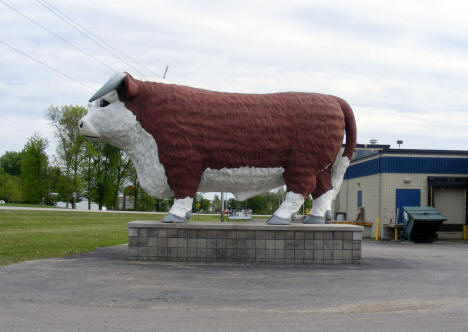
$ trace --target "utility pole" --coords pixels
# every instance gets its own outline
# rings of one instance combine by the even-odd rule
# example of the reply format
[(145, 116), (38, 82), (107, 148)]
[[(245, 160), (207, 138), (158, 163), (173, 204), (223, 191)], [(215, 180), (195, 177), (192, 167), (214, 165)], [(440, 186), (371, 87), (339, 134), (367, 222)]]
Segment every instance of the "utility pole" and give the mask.
[(224, 192), (221, 192), (221, 222), (224, 222)]

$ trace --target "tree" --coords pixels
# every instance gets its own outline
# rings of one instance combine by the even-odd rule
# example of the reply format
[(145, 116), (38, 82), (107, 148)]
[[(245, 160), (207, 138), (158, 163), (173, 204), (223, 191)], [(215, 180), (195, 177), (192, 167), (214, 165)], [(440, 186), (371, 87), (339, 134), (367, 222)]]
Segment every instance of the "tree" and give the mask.
[(129, 203), (128, 202), (128, 197), (133, 197), (134, 189), (133, 185), (127, 185), (123, 190), (123, 195), (122, 210), (127, 210), (128, 208)]
[[(199, 212), (208, 211), (210, 206), (210, 202), (208, 199), (204, 198), (202, 194), (198, 193), (196, 193), (193, 200), (192, 207), (192, 212)], [(198, 205), (199, 203), (199, 207)]]
[(4, 171), (3, 168), (0, 168), (0, 186), (4, 185), (6, 182), (12, 178), (12, 175)]
[(231, 198), (227, 200), (227, 202), (226, 206), (229, 208), (235, 208), (233, 209), (242, 208), (245, 204), (245, 202), (238, 201), (234, 198)]
[(91, 203), (94, 197), (93, 192), (93, 182), (95, 170), (93, 163), (94, 158), (97, 156), (100, 144), (99, 142), (87, 140), (85, 142), (83, 156), (81, 166), (81, 176), (85, 183), (84, 194), (88, 201), (88, 210), (91, 210)]
[(220, 199), (218, 195), (215, 195), (212, 202), (211, 203), (210, 208), (212, 212), (220, 212), (221, 207), (221, 203)]
[(134, 208), (135, 212), (138, 208), (138, 200), (140, 188), (139, 184), (136, 170), (131, 160), (129, 165), (128, 172), (128, 179), (130, 182), (133, 188)]
[(272, 214), (279, 206), (281, 202), (282, 198), (282, 194), (280, 190), (276, 191), (270, 191), (266, 193), (261, 194), (248, 199), (247, 200), (246, 206), (251, 209), (254, 214)]
[(128, 176), (129, 167), (131, 162), (130, 158), (121, 150), (119, 150), (119, 154), (117, 166), (116, 182), (114, 190), (114, 210), (118, 210), (119, 208), (119, 201), (118, 197), (119, 193), (123, 190), (123, 186)]
[(6, 151), (0, 158), (0, 168), (4, 168), (2, 169), (7, 173), (11, 175), (19, 176), (21, 173), (21, 152), (10, 151)]
[(85, 136), (79, 135), (78, 126), (79, 120), (88, 112), (85, 108), (77, 106), (50, 106), (46, 114), (47, 118), (52, 122), (56, 129), (55, 135), (58, 141), (57, 150), (57, 156), (65, 177), (72, 179), (72, 190), (70, 195), (66, 202), (72, 201), (72, 208), (76, 208), (75, 200), (71, 194), (81, 192), (81, 179), (79, 175), (80, 166), (83, 156), (83, 151), (85, 143)]
[(104, 206), (112, 208), (114, 206), (115, 196), (115, 190), (117, 175), (118, 171), (117, 171), (120, 155), (118, 149), (108, 144), (98, 142), (94, 146), (95, 150), (92, 156), (92, 162), (91, 162), (93, 169), (92, 177), (90, 180), (90, 186), (88, 196), (99, 205), (99, 211)]
[(156, 199), (148, 195), (145, 191), (141, 190), (139, 192), (138, 201), (138, 205), (136, 208), (141, 211), (155, 211), (156, 209)]
[[(313, 203), (312, 205), (312, 200), (310, 194), (306, 199), (303, 205), (304, 205), (304, 213), (307, 213), (307, 208), (310, 212), (310, 208), (311, 210)], [(299, 212), (302, 213), (302, 212), (301, 208)]]
[(16, 202), (20, 202), (21, 200), (21, 193), (19, 185), (19, 179), (16, 177), (11, 176), (11, 178), (5, 182), (1, 187), (0, 185), (0, 198), (4, 200), (9, 203)]
[(265, 213), (265, 196), (263, 193), (262, 195), (258, 195), (247, 199), (247, 204), (248, 208), (252, 209), (253, 214), (270, 214), (271, 212), (269, 211)]
[(73, 179), (63, 174), (60, 167), (54, 166), (49, 168), (48, 172), (49, 184), (49, 192), (56, 194), (52, 200), (55, 204), (58, 201), (66, 202), (70, 202), (74, 191), (74, 186)]
[(48, 158), (45, 151), (48, 145), (47, 139), (42, 137), (37, 133), (30, 137), (22, 152), (21, 165), (21, 174), (23, 197), (24, 201), (30, 203), (39, 203), (45, 201), (48, 195), (48, 180), (47, 176), (48, 162)]

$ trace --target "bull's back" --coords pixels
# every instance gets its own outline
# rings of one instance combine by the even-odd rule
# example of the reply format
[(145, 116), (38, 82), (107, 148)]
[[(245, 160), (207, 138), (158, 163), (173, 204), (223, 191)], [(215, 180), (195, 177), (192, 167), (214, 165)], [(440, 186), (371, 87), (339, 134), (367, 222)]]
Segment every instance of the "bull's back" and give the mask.
[[(287, 167), (292, 158), (306, 159), (303, 163), (311, 163), (308, 156), (316, 161), (323, 153), (335, 156), (341, 144), (344, 132), (344, 118), (339, 104), (333, 96), (311, 93), (242, 94), (217, 92), (173, 85), (164, 85), (158, 105), (157, 128), (153, 129), (161, 154), (167, 155), (167, 159), (181, 158), (188, 162), (192, 160), (203, 164), (204, 168), (220, 169), (246, 166), (263, 167)], [(327, 155), (319, 158), (329, 159)], [(328, 154), (327, 150), (334, 151)]]

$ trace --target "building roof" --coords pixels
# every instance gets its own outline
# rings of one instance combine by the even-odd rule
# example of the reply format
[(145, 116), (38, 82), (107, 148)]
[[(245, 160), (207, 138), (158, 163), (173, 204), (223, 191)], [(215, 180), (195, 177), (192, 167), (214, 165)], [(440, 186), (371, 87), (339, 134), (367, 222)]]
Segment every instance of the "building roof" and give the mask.
[[(403, 154), (408, 155), (441, 155), (464, 156), (468, 156), (468, 150), (443, 150), (421, 149), (393, 149), (388, 145), (356, 144), (355, 154), (352, 163), (359, 160), (378, 155), (388, 155), (386, 154), (401, 155)], [(360, 151), (365, 151), (368, 153), (363, 153)]]
[(460, 174), (464, 175), (468, 174), (468, 151), (452, 150), (435, 150), (413, 149), (393, 149), (387, 148), (372, 150), (372, 144), (371, 148), (366, 149), (364, 153), (357, 148), (355, 155), (345, 174), (345, 179), (348, 179), (382, 173), (413, 173), (436, 174)]

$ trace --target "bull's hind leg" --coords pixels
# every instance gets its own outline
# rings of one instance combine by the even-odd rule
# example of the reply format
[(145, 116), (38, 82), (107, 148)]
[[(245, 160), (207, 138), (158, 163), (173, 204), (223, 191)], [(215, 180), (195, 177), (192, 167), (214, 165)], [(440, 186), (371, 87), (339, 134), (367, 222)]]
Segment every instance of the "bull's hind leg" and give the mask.
[(331, 212), (332, 190), (330, 169), (326, 169), (317, 175), (317, 185), (315, 189), (312, 193), (313, 202), (313, 206), (307, 217), (305, 218), (304, 223), (311, 224), (324, 224), (326, 220), (331, 218)]
[(313, 200), (313, 207), (309, 214), (304, 221), (304, 223), (313, 224), (324, 224), (327, 220), (331, 220), (331, 203), (338, 193), (345, 173), (349, 163), (349, 159), (346, 157), (340, 157), (332, 168), (322, 171), (317, 177), (317, 186), (312, 194)]

